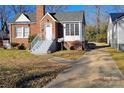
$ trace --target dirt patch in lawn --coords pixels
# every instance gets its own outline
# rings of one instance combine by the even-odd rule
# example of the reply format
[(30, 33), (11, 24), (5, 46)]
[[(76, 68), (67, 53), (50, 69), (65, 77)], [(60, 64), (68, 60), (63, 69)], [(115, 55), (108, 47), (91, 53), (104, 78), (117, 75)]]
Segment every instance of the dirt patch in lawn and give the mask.
[(62, 63), (56, 62), (51, 62), (47, 59), (52, 57), (49, 55), (43, 55), (38, 56), (30, 54), (27, 50), (8, 50), (0, 49), (0, 87), (8, 87), (6, 88), (13, 87), (11, 88), (16, 87), (42, 87), (52, 80), (52, 79), (56, 78), (56, 77), (61, 71), (67, 67), (68, 66)]
[(63, 51), (59, 51), (51, 54), (52, 56), (64, 58), (74, 60), (76, 60), (82, 57), (85, 52), (86, 51), (78, 50), (65, 50)]

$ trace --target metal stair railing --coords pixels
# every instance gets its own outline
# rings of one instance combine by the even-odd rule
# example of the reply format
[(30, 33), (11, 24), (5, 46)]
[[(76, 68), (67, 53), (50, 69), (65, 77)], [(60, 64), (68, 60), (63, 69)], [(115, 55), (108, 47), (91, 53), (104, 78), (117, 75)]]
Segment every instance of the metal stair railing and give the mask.
[(38, 41), (42, 41), (41, 37), (39, 36), (41, 35), (37, 35), (30, 44), (30, 46), (29, 50), (31, 50), (35, 45)]

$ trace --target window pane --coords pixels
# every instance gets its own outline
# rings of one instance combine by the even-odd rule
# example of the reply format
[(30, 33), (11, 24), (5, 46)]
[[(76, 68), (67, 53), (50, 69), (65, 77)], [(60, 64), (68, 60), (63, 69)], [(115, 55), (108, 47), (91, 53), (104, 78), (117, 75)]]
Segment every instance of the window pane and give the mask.
[(66, 35), (69, 35), (69, 24), (66, 24)]
[(75, 35), (79, 35), (79, 24), (75, 24)]
[(29, 27), (24, 27), (23, 37), (24, 37), (28, 38), (29, 36)]
[(71, 35), (74, 35), (74, 24), (71, 24)]
[(22, 37), (22, 27), (16, 27), (16, 37)]

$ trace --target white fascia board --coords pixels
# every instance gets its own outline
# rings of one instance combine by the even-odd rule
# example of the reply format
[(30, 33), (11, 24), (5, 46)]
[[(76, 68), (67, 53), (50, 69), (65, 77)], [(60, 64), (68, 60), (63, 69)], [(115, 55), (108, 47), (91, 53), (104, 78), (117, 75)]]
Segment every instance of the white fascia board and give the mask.
[(42, 17), (41, 22), (48, 14), (56, 23), (56, 21), (48, 12)]

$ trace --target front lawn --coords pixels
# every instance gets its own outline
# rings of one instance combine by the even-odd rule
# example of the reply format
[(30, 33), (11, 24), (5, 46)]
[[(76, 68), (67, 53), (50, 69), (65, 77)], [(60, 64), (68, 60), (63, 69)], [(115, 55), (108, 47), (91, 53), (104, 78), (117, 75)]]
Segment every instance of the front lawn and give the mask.
[(60, 51), (53, 53), (52, 52), (52, 56), (59, 57), (67, 59), (75, 60), (81, 58), (85, 52), (81, 50), (62, 50), (64, 51)]
[(115, 61), (119, 68), (122, 72), (124, 75), (124, 52), (119, 52), (114, 49), (110, 47), (108, 49), (107, 47), (107, 52), (109, 52), (110, 53), (112, 57)]
[(67, 65), (57, 62), (50, 62), (49, 63), (48, 58), (52, 57), (50, 55), (46, 55), (38, 56), (31, 54), (26, 50), (8, 50), (0, 49), (0, 87), (42, 87), (48, 83), (50, 81), (57, 76), (57, 74), (61, 72), (66, 66)]

